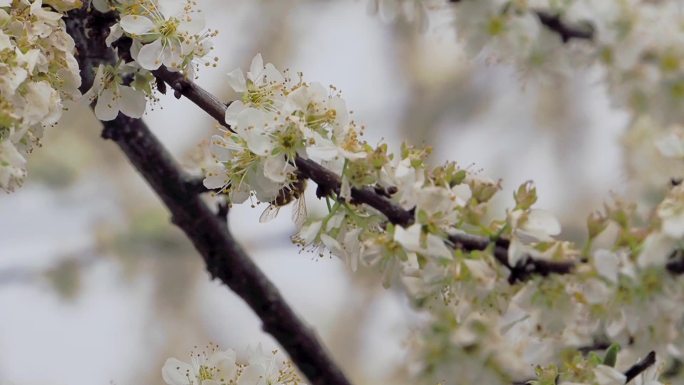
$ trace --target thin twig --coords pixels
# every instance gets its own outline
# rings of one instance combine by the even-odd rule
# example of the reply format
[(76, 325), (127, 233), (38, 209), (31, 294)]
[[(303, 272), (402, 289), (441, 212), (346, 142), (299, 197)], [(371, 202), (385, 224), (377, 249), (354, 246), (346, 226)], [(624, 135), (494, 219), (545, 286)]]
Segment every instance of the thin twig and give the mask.
[(586, 40), (592, 40), (594, 35), (594, 30), (592, 26), (588, 24), (582, 25), (572, 25), (567, 23), (562, 20), (561, 15), (539, 10), (535, 12), (541, 24), (551, 31), (559, 35), (563, 43), (568, 43), (571, 39)]
[[(277, 289), (246, 254), (229, 232), (225, 219), (221, 219), (202, 201), (201, 197), (188, 181), (192, 178), (185, 173), (158, 140), (141, 120), (129, 118), (120, 114), (114, 121), (103, 122), (104, 128), (102, 136), (115, 142), (166, 205), (172, 215), (172, 221), (183, 230), (204, 259), (211, 278), (217, 278), (227, 285), (247, 303), (262, 321), (262, 328), (277, 340), (300, 370), (313, 385), (351, 385), (348, 380), (332, 360), (318, 339), (314, 331), (304, 324), (289, 306)], [(86, 25), (94, 30), (100, 30), (109, 26), (98, 24), (97, 13), (90, 13), (81, 10), (71, 13), (67, 21), (69, 32), (75, 40), (80, 53), (79, 62), (83, 78), (83, 88), (87, 89), (92, 83), (92, 76), (86, 75), (92, 72), (94, 63), (112, 62), (113, 58), (101, 39), (97, 45), (92, 40), (92, 35), (86, 35)], [(95, 60), (89, 60), (99, 52), (103, 55)]]
[(628, 383), (637, 376), (643, 372), (656, 362), (656, 355), (654, 351), (651, 351), (641, 360), (636, 363), (626, 371), (625, 370), (624, 374), (626, 378), (626, 383)]

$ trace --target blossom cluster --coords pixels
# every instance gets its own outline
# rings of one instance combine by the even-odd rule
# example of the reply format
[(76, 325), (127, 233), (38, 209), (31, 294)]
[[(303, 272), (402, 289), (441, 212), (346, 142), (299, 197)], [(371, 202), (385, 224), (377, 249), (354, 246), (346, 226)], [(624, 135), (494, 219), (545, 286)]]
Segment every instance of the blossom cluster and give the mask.
[(215, 345), (210, 344), (207, 348), (200, 351), (191, 353), (189, 363), (173, 358), (167, 359), (162, 369), (162, 379), (169, 385), (291, 385), (305, 385), (297, 373), (292, 363), (288, 361), (279, 362), (277, 352), (264, 352), (260, 347), (246, 351), (247, 358), (243, 363), (239, 360), (235, 351), (231, 349), (221, 350)]
[[(65, 31), (62, 13), (82, 6), (81, 0), (0, 0), (0, 72), (2, 76), (0, 83), (0, 190), (11, 191), (21, 184), (26, 173), (26, 157), (39, 143), (45, 127), (55, 124), (59, 119), (66, 102), (81, 99), (79, 88), (81, 81), (78, 64), (74, 56), (75, 46), (73, 40)], [(215, 65), (215, 61), (205, 58), (212, 48), (211, 39), (217, 32), (205, 29), (202, 15), (195, 8), (195, 2), (181, 0), (98, 0), (91, 3), (98, 12), (116, 11), (119, 19), (111, 28), (106, 43), (111, 46), (123, 37), (131, 39), (130, 48), (126, 45), (127, 52), (119, 52), (121, 60), (113, 65), (99, 65), (92, 88), (83, 97), (95, 105), (95, 115), (102, 121), (113, 120), (119, 112), (137, 119), (144, 114), (148, 99), (153, 98), (154, 77), (151, 71), (159, 69), (163, 65), (169, 70), (182, 72), (191, 78), (199, 64)]]
[[(537, 192), (532, 182), (524, 183), (513, 194), (514, 205), (500, 218), (492, 218), (488, 204), (501, 189), (499, 183), (450, 162), (430, 167), (430, 149), (405, 145), (395, 154), (384, 142), (374, 146), (362, 141), (364, 127), (355, 122), (339, 90), (280, 71), (257, 54), (246, 74), (239, 68), (228, 75), (228, 84), (241, 96), (229, 105), (224, 116), (227, 128), (211, 139), (212, 164), (207, 167), (204, 185), (238, 204), (249, 200), (269, 204), (261, 219), (268, 220), (282, 207), (296, 201), (297, 245), (341, 258), (353, 269), (373, 269), (381, 273), (384, 285), (400, 287), (415, 306), (431, 316), (415, 339), (416, 374), (429, 382), (507, 384), (525, 377), (537, 384), (621, 385), (627, 381), (623, 369), (654, 349), (659, 363), (637, 377), (637, 383), (656, 385), (665, 366), (681, 362), (684, 286), (679, 276), (684, 270), (684, 185), (674, 186), (650, 217), (639, 216), (633, 206), (617, 199), (587, 219), (588, 240), (583, 246), (556, 239), (562, 227), (550, 212), (535, 207)], [(682, 81), (678, 37), (682, 22), (673, 2), (627, 0), (527, 1), (505, 0), (460, 0), (454, 6), (458, 33), (473, 52), (491, 51), (528, 69), (563, 72), (576, 63), (602, 63), (616, 102), (666, 124), (681, 120)], [(20, 183), (25, 171), (25, 157), (38, 142), (44, 127), (57, 121), (65, 101), (78, 98), (79, 77), (71, 38), (64, 31), (61, 12), (80, 5), (79, 1), (53, 0), (49, 10), (38, 0), (0, 0), (0, 175), (0, 187), (9, 191)], [(140, 118), (152, 93), (153, 72), (163, 67), (192, 77), (196, 66), (211, 51), (210, 36), (191, 0), (96, 0), (92, 4), (99, 12), (116, 11), (119, 17), (106, 40), (119, 51), (120, 62), (99, 66), (92, 89), (84, 96), (95, 103), (96, 117), (111, 121), (120, 113)], [(291, 366), (275, 371), (273, 356), (250, 359), (248, 364), (238, 364), (234, 351), (213, 351), (193, 356), (191, 364), (170, 358), (161, 373), (168, 384), (200, 385), (268, 383), (300, 384)], [(340, 187), (319, 186), (318, 195), (327, 202), (327, 213), (309, 218), (303, 192), (307, 185), (300, 161), (314, 161), (339, 176)], [(591, 31), (592, 39), (567, 39), (542, 25), (542, 10)], [(392, 222), (376, 208), (357, 202), (354, 193), (369, 190), (411, 218)], [(515, 270), (538, 263), (571, 262), (573, 273), (515, 277)], [(658, 145), (665, 155), (684, 158), (683, 141), (676, 135)], [(491, 240), (485, 249), (469, 250), (458, 240), (471, 235)], [(425, 18), (421, 3), (405, 0), (400, 7)], [(392, 15), (392, 0), (373, 1), (380, 11)], [(612, 343), (603, 356), (591, 352), (605, 339)], [(682, 380), (681, 370), (671, 376)]]
[[(45, 6), (41, 0), (5, 0), (0, 3), (0, 190), (11, 191), (21, 185), (26, 174), (27, 155), (39, 144), (45, 128), (55, 124), (59, 120), (66, 102), (81, 97), (78, 88), (81, 82), (77, 63), (74, 57), (74, 43), (72, 38), (66, 33), (62, 15)], [(65, 10), (80, 5), (75, 1), (45, 1), (46, 5)]]
[(682, 41), (684, 20), (680, 2), (675, 0), (648, 1), (642, 0), (578, 0), (572, 1), (538, 0), (527, 1), (513, 0), (368, 0), (369, 9), (376, 10), (385, 19), (402, 15), (423, 27), (431, 14), (451, 12), (457, 36), (472, 56), (478, 55), (513, 64), (525, 75), (531, 78), (569, 77), (575, 68), (598, 67), (602, 69), (614, 104), (627, 109), (635, 115), (647, 115), (664, 126), (683, 122), (684, 100), (684, 53)]
[(100, 65), (92, 88), (86, 95), (91, 102), (97, 100), (94, 111), (98, 119), (106, 121), (115, 119), (119, 112), (131, 117), (140, 118), (145, 112), (147, 100), (153, 97), (153, 71), (164, 65), (167, 70), (183, 72), (185, 76), (192, 78), (199, 64), (215, 65), (215, 61), (209, 61), (205, 58), (212, 49), (211, 37), (215, 36), (217, 32), (205, 29), (204, 17), (196, 8), (196, 2), (181, 0), (146, 0), (142, 1), (122, 0), (93, 0), (93, 7), (100, 12), (115, 11), (120, 18), (111, 28), (106, 40), (106, 44), (116, 46), (115, 42), (124, 37), (131, 39), (130, 48), (126, 47), (127, 52), (119, 52), (119, 57), (129, 59), (128, 63), (122, 60), (115, 65)]
[[(538, 195), (532, 182), (523, 183), (513, 195), (515, 205), (501, 218), (490, 218), (487, 204), (501, 189), (500, 184), (450, 162), (434, 167), (428, 166), (429, 149), (404, 145), (396, 155), (383, 143), (373, 147), (360, 139), (363, 128), (352, 119), (337, 89), (288, 77), (256, 55), (246, 75), (239, 69), (229, 73), (229, 85), (242, 96), (228, 107), (225, 119), (230, 128), (211, 138), (211, 150), (215, 164), (207, 168), (205, 186), (225, 195), (233, 204), (250, 200), (270, 204), (265, 213), (296, 200), (303, 206), (303, 172), (297, 168), (298, 158), (316, 161), (341, 177), (340, 191), (318, 191), (328, 202), (326, 215), (304, 219), (294, 239), (301, 247), (336, 256), (347, 262), (351, 269), (368, 268), (381, 272), (385, 285), (399, 285), (416, 306), (434, 316), (415, 342), (418, 359), (415, 373), (426, 379), (447, 383), (507, 383), (520, 378), (541, 378), (553, 371), (565, 384), (625, 384), (625, 376), (618, 370), (655, 349), (659, 360), (657, 368), (643, 375), (642, 383), (658, 384), (657, 377), (664, 364), (680, 358), (684, 338), (679, 327), (684, 321), (684, 309), (676, 305), (684, 299), (684, 286), (672, 265), (679, 256), (680, 240), (684, 234), (684, 186), (675, 186), (648, 221), (638, 217), (633, 206), (617, 199), (587, 219), (589, 239), (584, 246), (555, 239), (562, 227), (550, 212), (534, 207)], [(407, 223), (391, 223), (380, 211), (353, 200), (353, 190), (370, 189), (413, 216)], [(573, 274), (555, 274), (511, 281), (512, 269), (536, 261), (574, 263)], [(495, 256), (495, 241), (485, 250), (467, 250), (455, 244), (464, 234), (509, 240), (505, 264)], [(605, 339), (623, 346), (616, 365), (582, 354), (580, 348)], [(602, 246), (593, 246), (599, 237)]]

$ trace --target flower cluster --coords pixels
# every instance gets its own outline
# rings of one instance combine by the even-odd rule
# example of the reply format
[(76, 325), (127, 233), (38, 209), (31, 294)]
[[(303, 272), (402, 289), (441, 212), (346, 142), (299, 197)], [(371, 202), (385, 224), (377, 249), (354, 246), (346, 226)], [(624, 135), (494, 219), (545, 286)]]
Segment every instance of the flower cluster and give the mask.
[(183, 0), (145, 0), (141, 1), (121, 0), (98, 0), (93, 2), (93, 6), (100, 12), (117, 11), (120, 19), (111, 29), (108, 39), (109, 44), (125, 35), (133, 40), (130, 50), (130, 55), (141, 68), (150, 71), (155, 70), (163, 65), (168, 69), (174, 71), (181, 71), (191, 78), (198, 61), (203, 61), (212, 48), (211, 37), (215, 36), (216, 31), (206, 30), (203, 15), (196, 9), (196, 2)]
[[(74, 57), (74, 41), (65, 31), (65, 27), (61, 14), (43, 6), (42, 1), (15, 0), (11, 1), (0, 1), (0, 184), (0, 190), (11, 191), (21, 185), (26, 172), (27, 155), (40, 143), (44, 128), (55, 124), (62, 114), (64, 103), (79, 97), (80, 76), (77, 62)], [(45, 2), (54, 7), (64, 9), (77, 6), (76, 2), (62, 1)]]
[(276, 350), (270, 353), (264, 352), (260, 347), (247, 352), (247, 361), (240, 362), (235, 351), (230, 349), (223, 351), (216, 346), (210, 344), (205, 350), (191, 354), (189, 363), (181, 361), (175, 358), (169, 358), (165, 363), (162, 369), (163, 380), (169, 385), (298, 385), (304, 385), (291, 362), (287, 361), (279, 362)]
[[(657, 352), (659, 367), (680, 357), (684, 336), (678, 328), (684, 321), (684, 309), (675, 305), (684, 300), (684, 287), (675, 266), (684, 253), (678, 251), (684, 230), (684, 187), (674, 187), (649, 220), (637, 216), (634, 206), (617, 200), (587, 218), (589, 239), (583, 247), (554, 238), (562, 231), (559, 223), (550, 212), (536, 208), (537, 192), (532, 182), (523, 183), (513, 195), (515, 205), (499, 220), (488, 215), (488, 203), (500, 190), (500, 184), (450, 162), (434, 167), (428, 166), (429, 149), (404, 145), (396, 155), (383, 143), (374, 147), (360, 140), (362, 129), (352, 120), (339, 91), (303, 81), (301, 73), (295, 82), (257, 55), (246, 75), (239, 69), (228, 74), (231, 87), (241, 95), (225, 112), (230, 129), (212, 137), (211, 150), (215, 164), (207, 168), (205, 186), (226, 195), (233, 204), (252, 198), (278, 208), (303, 195), (303, 172), (296, 167), (302, 159), (314, 160), (341, 176), (340, 189), (316, 192), (328, 202), (326, 215), (306, 218), (294, 239), (301, 247), (335, 255), (348, 263), (351, 269), (368, 268), (379, 270), (386, 285), (400, 285), (415, 305), (432, 315), (430, 322), (416, 339), (417, 374), (432, 382), (506, 384), (516, 379), (533, 377), (542, 385), (557, 376), (567, 384), (624, 384), (626, 376), (615, 367), (624, 368), (653, 349)], [(391, 222), (378, 210), (354, 201), (353, 191), (371, 191), (412, 216), (409, 220)], [(556, 274), (511, 280), (513, 271), (535, 263), (561, 262), (574, 264), (572, 274)], [(580, 348), (606, 339), (624, 347), (616, 363), (581, 354)], [(497, 242), (492, 241), (489, 248), (472, 250), (458, 246), (462, 236), (474, 236), (508, 240), (504, 264), (496, 253)], [(657, 372), (651, 371), (641, 382), (656, 384)], [(465, 372), (473, 378), (461, 382)], [(593, 245), (602, 236), (601, 248)]]
[[(65, 102), (81, 98), (78, 89), (81, 81), (78, 64), (74, 57), (74, 41), (65, 31), (62, 13), (82, 6), (81, 0), (33, 0), (0, 1), (0, 72), (2, 76), (0, 83), (0, 188), (9, 192), (21, 184), (26, 173), (26, 158), (42, 137), (44, 127), (55, 124), (59, 119)], [(93, 87), (84, 95), (89, 102), (95, 102), (95, 113), (99, 120), (113, 120), (119, 112), (137, 119), (143, 115), (148, 100), (153, 94), (153, 71), (164, 65), (170, 70), (182, 72), (191, 78), (198, 64), (215, 65), (215, 60), (209, 61), (205, 58), (212, 48), (210, 39), (217, 32), (205, 30), (202, 15), (194, 9), (195, 2), (180, 0), (153, 0), (139, 1), (117, 0), (99, 0), (92, 3), (99, 12), (118, 11), (119, 21), (111, 27), (107, 42), (110, 46), (123, 37), (131, 38), (130, 50), (119, 53), (123, 59), (115, 65), (99, 65)]]
[(429, 24), (428, 9), (431, 5), (435, 6), (438, 5), (429, 3), (439, 3), (439, 1), (431, 0), (369, 0), (367, 4), (367, 9), (369, 14), (379, 14), (382, 19), (386, 21), (393, 21), (398, 18), (403, 18), (411, 23), (415, 24), (419, 31), (424, 32), (428, 29)]
[(327, 88), (317, 83), (296, 82), (280, 73), (271, 63), (264, 65), (261, 56), (256, 55), (246, 76), (239, 69), (229, 73), (229, 83), (234, 90), (242, 95), (240, 99), (231, 103), (226, 112), (226, 121), (233, 129), (213, 137), (211, 143), (212, 153), (217, 162), (215, 166), (208, 170), (204, 186), (214, 189), (220, 189), (227, 194), (233, 203), (242, 203), (252, 195), (261, 202), (270, 202), (276, 205), (284, 205), (301, 195), (302, 184), (294, 166), (296, 157), (301, 156), (318, 161), (340, 172), (347, 161), (365, 158), (367, 152), (358, 139), (354, 121), (350, 121), (344, 102), (334, 88)]
[(635, 0), (586, 0), (566, 1), (544, 0), (527, 1), (513, 0), (443, 0), (440, 7), (435, 0), (369, 0), (369, 9), (378, 10), (383, 19), (394, 18), (398, 14), (420, 16), (408, 18), (423, 26), (427, 18), (424, 14), (431, 9), (440, 12), (452, 12), (457, 36), (473, 56), (483, 53), (487, 57), (513, 64), (525, 74), (541, 78), (552, 76), (569, 76), (575, 68), (596, 65), (603, 69), (613, 102), (637, 115), (651, 116), (662, 125), (683, 121), (684, 101), (684, 52), (681, 38), (684, 18), (680, 2), (672, 0), (653, 1)]
[(120, 52), (120, 57), (130, 59), (128, 63), (121, 61), (116, 65), (100, 65), (93, 86), (86, 95), (92, 103), (97, 99), (95, 111), (97, 118), (104, 121), (115, 119), (119, 112), (131, 117), (140, 118), (145, 111), (147, 99), (152, 97), (152, 88), (154, 77), (151, 71), (158, 70), (163, 64), (168, 70), (181, 72), (188, 77), (193, 77), (196, 69), (202, 61), (205, 65), (216, 65), (216, 59), (212, 63), (205, 58), (212, 49), (211, 39), (217, 32), (205, 30), (203, 15), (194, 8), (195, 2), (181, 0), (151, 0), (139, 1), (117, 0), (99, 0), (92, 3), (99, 12), (117, 11), (119, 18), (118, 22), (112, 26), (106, 41), (108, 45), (114, 45), (121, 37), (131, 38), (131, 43), (128, 52)]

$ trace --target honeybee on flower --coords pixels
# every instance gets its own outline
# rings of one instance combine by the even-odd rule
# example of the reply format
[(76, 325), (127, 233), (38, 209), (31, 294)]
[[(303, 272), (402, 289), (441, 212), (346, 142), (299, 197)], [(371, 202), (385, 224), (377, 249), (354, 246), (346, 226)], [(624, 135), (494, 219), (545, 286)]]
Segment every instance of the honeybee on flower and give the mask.
[(260, 216), (260, 222), (263, 223), (273, 220), (278, 215), (280, 208), (294, 202), (292, 210), (292, 221), (296, 224), (298, 228), (302, 227), (308, 215), (304, 194), (306, 189), (307, 183), (306, 179), (299, 172), (295, 173), (296, 179), (290, 184), (282, 188), (274, 200), (269, 203), (268, 207), (264, 210)]

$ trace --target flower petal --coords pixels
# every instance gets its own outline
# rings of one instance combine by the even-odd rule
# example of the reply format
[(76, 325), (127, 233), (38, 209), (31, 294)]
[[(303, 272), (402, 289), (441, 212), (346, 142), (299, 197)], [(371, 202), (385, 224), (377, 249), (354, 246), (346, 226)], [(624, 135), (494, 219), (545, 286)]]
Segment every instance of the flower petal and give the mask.
[(153, 21), (146, 17), (137, 15), (127, 15), (122, 17), (119, 24), (124, 31), (130, 34), (137, 35), (142, 35), (149, 32), (154, 29), (154, 25)]
[(146, 98), (144, 93), (127, 86), (122, 86), (119, 88), (121, 96), (119, 105), (122, 113), (133, 118), (140, 118), (144, 114), (146, 106)]
[(238, 68), (227, 74), (228, 78), (228, 83), (233, 90), (240, 93), (246, 92), (247, 88), (246, 87), (246, 82), (245, 78), (241, 69)]
[(162, 62), (162, 52), (163, 48), (162, 44), (161, 39), (158, 39), (153, 42), (145, 45), (141, 47), (137, 57), (137, 60), (141, 67), (148, 70), (156, 70), (161, 66)]
[(175, 358), (168, 358), (162, 368), (162, 377), (165, 382), (170, 385), (186, 385), (193, 382), (195, 375), (192, 366)]
[(248, 78), (254, 81), (256, 77), (260, 75), (264, 68), (262, 55), (259, 52), (253, 59), (250, 66), (250, 69), (248, 73)]
[(225, 121), (228, 125), (233, 126), (237, 125), (237, 118), (240, 112), (246, 108), (245, 104), (241, 100), (236, 100), (231, 103), (227, 108), (225, 114)]
[(114, 120), (117, 116), (119, 111), (117, 97), (111, 89), (106, 89), (99, 95), (94, 111), (96, 116), (99, 120), (106, 121)]
[(176, 17), (180, 16), (183, 10), (184, 5), (184, 1), (180, 0), (157, 0), (159, 5), (159, 9), (165, 19), (169, 19), (172, 17)]

